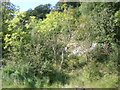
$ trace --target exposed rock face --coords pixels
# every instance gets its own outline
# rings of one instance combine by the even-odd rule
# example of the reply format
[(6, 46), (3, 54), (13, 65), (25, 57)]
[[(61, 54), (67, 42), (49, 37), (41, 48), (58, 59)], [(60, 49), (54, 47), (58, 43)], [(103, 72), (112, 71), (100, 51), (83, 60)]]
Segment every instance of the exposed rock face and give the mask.
[(91, 43), (88, 45), (81, 45), (78, 43), (71, 43), (67, 44), (67, 45), (65, 49), (66, 52), (70, 52), (70, 55), (78, 55), (79, 56), (83, 54), (92, 50), (96, 47), (97, 43)]

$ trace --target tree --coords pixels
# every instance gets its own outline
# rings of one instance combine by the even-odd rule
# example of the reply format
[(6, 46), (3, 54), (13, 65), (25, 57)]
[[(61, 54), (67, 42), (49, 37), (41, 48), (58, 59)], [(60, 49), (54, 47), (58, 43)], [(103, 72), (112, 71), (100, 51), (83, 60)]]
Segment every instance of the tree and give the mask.
[(100, 3), (83, 3), (81, 7), (80, 6), (82, 14), (82, 15), (86, 16), (87, 19), (88, 17), (88, 21), (90, 24), (88, 28), (90, 32), (95, 32), (93, 33), (95, 34), (90, 36), (94, 36), (95, 39), (99, 41), (97, 42), (109, 42), (113, 41), (114, 43), (115, 38), (116, 34), (115, 36), (116, 33), (115, 33), (117, 29), (114, 22), (114, 17), (115, 19), (114, 15), (117, 10), (118, 10), (119, 6), (119, 2), (117, 3), (107, 3), (104, 2)]
[[(83, 28), (87, 31), (88, 31), (88, 34), (85, 35), (89, 36), (88, 35), (90, 36), (86, 38), (91, 38), (92, 43), (93, 42), (97, 42), (98, 44), (96, 49), (94, 49), (96, 50), (90, 53), (92, 54), (88, 54), (89, 60), (94, 61), (100, 63), (108, 64), (107, 65), (108, 71), (106, 72), (110, 74), (110, 71), (113, 75), (115, 74), (116, 76), (117, 72), (117, 67), (119, 52), (117, 49), (119, 48), (118, 45), (118, 43), (116, 42), (118, 39), (119, 38), (115, 36), (118, 36), (118, 26), (117, 28), (115, 21), (114, 23), (115, 17), (116, 16), (114, 16), (117, 10), (119, 10), (119, 2), (116, 3), (112, 2), (113, 3), (109, 2), (110, 3), (102, 2), (95, 3), (91, 2), (93, 3), (82, 3), (81, 8), (80, 6), (81, 16), (84, 17), (87, 23), (84, 23), (87, 25)], [(112, 71), (110, 68), (111, 66), (114, 67)], [(102, 73), (104, 76), (104, 69)], [(83, 32), (85, 33), (87, 32)], [(117, 54), (114, 54), (115, 53)]]
[[(8, 21), (11, 20), (12, 20), (15, 15), (15, 12), (19, 10), (20, 9), (16, 8), (18, 7), (13, 4), (9, 2), (3, 2), (2, 5), (1, 9), (2, 7), (2, 47), (6, 46), (5, 45), (5, 41), (4, 40), (5, 36), (8, 32), (8, 23), (6, 23), (7, 19)], [(3, 53), (2, 53), (4, 57), (4, 53), (6, 52), (3, 47)]]
[(56, 5), (54, 7), (55, 10), (60, 11), (64, 11), (64, 6), (68, 9), (69, 8), (71, 8), (69, 7), (75, 8), (80, 6), (80, 2), (60, 2), (56, 3)]
[(36, 16), (36, 18), (41, 19), (42, 19), (46, 18), (46, 14), (50, 13), (51, 9), (51, 4), (46, 4), (44, 5), (40, 5), (36, 7), (35, 8), (34, 10), (30, 9), (27, 11), (28, 16)]
[(116, 41), (120, 46), (120, 29), (119, 31), (120, 27), (120, 11), (118, 11), (120, 10), (116, 11), (115, 16), (115, 20), (114, 20), (116, 24), (116, 29), (115, 34), (116, 32), (115, 39), (116, 37)]

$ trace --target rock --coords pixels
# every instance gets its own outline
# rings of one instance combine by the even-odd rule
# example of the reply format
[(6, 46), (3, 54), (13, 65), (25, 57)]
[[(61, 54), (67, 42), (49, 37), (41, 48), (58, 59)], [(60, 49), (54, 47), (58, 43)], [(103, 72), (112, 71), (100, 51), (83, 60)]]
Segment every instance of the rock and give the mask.
[(88, 46), (89, 45), (85, 46), (87, 45), (81, 45), (78, 43), (71, 43), (67, 44), (67, 46), (65, 47), (65, 51), (68, 52), (70, 52), (70, 55), (78, 55), (79, 56), (87, 52), (89, 52), (95, 48), (97, 44), (98, 43), (93, 43)]

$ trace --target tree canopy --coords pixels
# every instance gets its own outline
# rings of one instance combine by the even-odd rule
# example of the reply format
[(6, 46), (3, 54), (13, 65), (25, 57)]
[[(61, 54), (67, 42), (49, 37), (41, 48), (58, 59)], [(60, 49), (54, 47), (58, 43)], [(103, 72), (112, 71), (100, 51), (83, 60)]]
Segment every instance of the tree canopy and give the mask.
[(34, 10), (30, 9), (27, 11), (27, 15), (30, 16), (36, 16), (36, 18), (41, 19), (46, 18), (46, 14), (50, 13), (51, 9), (51, 4), (47, 4), (43, 5), (40, 5), (34, 8)]

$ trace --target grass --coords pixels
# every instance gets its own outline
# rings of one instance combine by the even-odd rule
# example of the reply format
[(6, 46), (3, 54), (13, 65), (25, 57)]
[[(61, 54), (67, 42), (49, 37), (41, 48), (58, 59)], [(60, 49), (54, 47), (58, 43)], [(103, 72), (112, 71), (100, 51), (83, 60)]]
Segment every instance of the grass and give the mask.
[[(70, 76), (68, 83), (67, 83), (64, 85), (63, 85), (59, 82), (54, 82), (53, 84), (49, 84), (45, 82), (46, 83), (42, 83), (42, 87), (39, 80), (36, 81), (38, 82), (34, 83), (35, 85), (34, 89), (35, 88), (116, 88), (118, 86), (117, 81), (118, 81), (118, 77), (117, 75), (109, 74), (104, 75), (103, 77), (98, 80), (95, 80), (91, 81), (84, 76), (83, 71), (78, 69), (79, 70), (74, 70), (73, 72), (69, 73), (69, 78)], [(18, 84), (17, 84), (13, 82), (13, 84), (8, 84), (10, 79), (6, 79), (8, 80), (5, 82), (4, 81), (4, 86), (2, 87), (7, 88), (32, 88), (32, 86), (30, 86), (30, 85), (26, 83), (27, 84), (22, 84), (25, 82), (18, 82)]]
[(2, 89), (2, 70), (0, 70), (0, 90)]
[[(57, 83), (57, 82), (51, 85), (46, 84), (42, 87), (47, 88), (116, 88), (116, 83), (115, 82), (111, 82), (111, 80), (106, 80), (106, 81), (103, 79), (96, 81), (91, 82), (89, 81), (83, 81), (81, 78), (83, 77), (79, 76), (75, 78), (71, 78), (70, 82), (68, 83), (70, 84), (65, 84), (64, 86), (59, 83)], [(15, 84), (13, 85), (4, 86), (3, 88), (33, 88), (31, 86), (27, 85), (18, 85), (20, 84), (16, 85)], [(40, 86), (36, 86), (38, 87), (34, 87), (37, 88), (42, 88)]]

